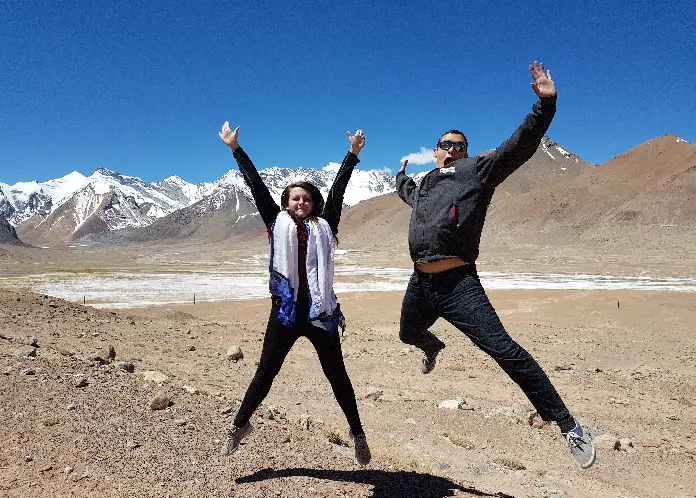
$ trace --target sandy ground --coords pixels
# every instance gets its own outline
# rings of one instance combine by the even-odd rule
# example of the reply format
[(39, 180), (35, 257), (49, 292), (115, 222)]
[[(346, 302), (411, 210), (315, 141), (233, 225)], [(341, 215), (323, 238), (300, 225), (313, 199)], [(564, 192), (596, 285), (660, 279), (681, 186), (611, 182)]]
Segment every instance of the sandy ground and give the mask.
[[(290, 496), (597, 496), (696, 496), (696, 388), (696, 346), (692, 324), (696, 322), (696, 300), (692, 294), (640, 292), (498, 291), (489, 294), (509, 332), (538, 359), (569, 406), (598, 439), (598, 458), (595, 467), (583, 471), (573, 461), (555, 426), (532, 427), (525, 421), (530, 403), (494, 362), (443, 320), (436, 323), (433, 330), (448, 344), (435, 371), (425, 377), (418, 369), (419, 353), (397, 340), (401, 293), (370, 293), (339, 296), (349, 323), (342, 347), (374, 458), (370, 467), (357, 467), (346, 444), (347, 425), (308, 341), (300, 340), (292, 350), (265, 403), (254, 416), (255, 432), (232, 458), (217, 457), (218, 446), (256, 367), (270, 304), (269, 299), (132, 310), (99, 310), (32, 293), (0, 290), (0, 427), (4, 428), (0, 456), (0, 496)], [(171, 406), (154, 412), (148, 403), (159, 390), (172, 397)], [(438, 409), (441, 400), (464, 398), (466, 410)], [(229, 345), (240, 345), (245, 357), (236, 363), (225, 358)], [(169, 377), (160, 383), (147, 380), (143, 374), (154, 369)], [(102, 365), (111, 345), (117, 358)], [(309, 416), (309, 428), (298, 423), (304, 414)]]

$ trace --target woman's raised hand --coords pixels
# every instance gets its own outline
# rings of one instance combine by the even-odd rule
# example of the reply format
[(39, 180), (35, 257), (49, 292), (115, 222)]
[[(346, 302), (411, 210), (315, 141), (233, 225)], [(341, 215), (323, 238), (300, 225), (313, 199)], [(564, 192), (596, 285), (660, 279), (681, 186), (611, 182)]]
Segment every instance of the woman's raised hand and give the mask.
[(219, 134), (220, 137), (223, 142), (234, 151), (239, 147), (238, 139), (238, 135), (240, 127), (238, 125), (232, 132), (229, 122), (225, 121)]
[(353, 136), (350, 131), (346, 131), (350, 144), (350, 152), (357, 156), (364, 147), (366, 142), (365, 137), (362, 130), (359, 128)]

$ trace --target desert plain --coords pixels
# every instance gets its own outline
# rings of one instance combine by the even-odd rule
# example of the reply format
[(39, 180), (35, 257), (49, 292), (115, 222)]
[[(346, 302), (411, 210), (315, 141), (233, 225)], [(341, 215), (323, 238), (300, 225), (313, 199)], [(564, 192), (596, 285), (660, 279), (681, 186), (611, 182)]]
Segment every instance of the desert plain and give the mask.
[[(41, 292), (40, 279), (68, 281), (76, 274), (160, 273), (185, 272), (198, 274), (204, 290), (206, 275), (231, 268), (263, 276), (265, 260), (261, 256), (253, 269), (248, 262), (264, 251), (262, 234), (236, 244), (147, 245), (116, 248), (43, 249), (1, 246), (2, 289), (0, 293), (0, 423), (3, 433), (0, 454), (0, 496), (233, 496), (258, 497), (273, 496), (440, 497), (444, 496), (591, 497), (696, 496), (696, 385), (696, 347), (692, 325), (696, 322), (696, 300), (692, 291), (657, 289), (490, 289), (489, 295), (509, 333), (538, 359), (569, 407), (596, 440), (598, 456), (595, 466), (583, 471), (573, 461), (556, 427), (531, 416), (532, 406), (499, 367), (451, 325), (439, 319), (432, 330), (448, 344), (431, 375), (419, 373), (420, 352), (398, 341), (398, 325), (403, 290), (338, 293), (348, 324), (341, 344), (374, 460), (367, 468), (354, 464), (346, 423), (308, 341), (300, 339), (289, 355), (269, 395), (251, 420), (256, 429), (232, 458), (218, 457), (219, 446), (256, 368), (270, 306), (270, 298), (244, 299), (232, 294), (216, 300), (111, 308), (105, 303), (55, 297)], [(478, 271), (583, 274), (647, 275), (652, 280), (694, 276), (694, 263), (685, 249), (677, 262), (628, 252), (536, 244), (506, 244), (490, 238), (484, 245)], [(408, 269), (409, 259), (403, 244), (390, 250), (359, 251), (348, 233), (339, 266)], [(165, 409), (151, 410), (151, 401), (159, 392), (170, 399)], [(371, 278), (368, 272), (359, 276), (339, 275), (338, 281), (365, 282)], [(230, 346), (239, 346), (244, 357), (236, 362), (227, 358)], [(457, 400), (459, 409), (438, 408), (445, 400)]]

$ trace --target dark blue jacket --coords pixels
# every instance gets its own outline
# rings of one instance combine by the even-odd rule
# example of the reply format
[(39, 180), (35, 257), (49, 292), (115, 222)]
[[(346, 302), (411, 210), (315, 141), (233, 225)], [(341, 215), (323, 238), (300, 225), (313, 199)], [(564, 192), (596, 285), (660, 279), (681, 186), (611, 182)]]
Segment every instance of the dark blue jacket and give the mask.
[(549, 126), (556, 110), (556, 97), (539, 100), (514, 134), (491, 154), (460, 159), (440, 169), (434, 169), (425, 176), (419, 185), (403, 173), (396, 175), (396, 189), (400, 197), (413, 208), (410, 222), (408, 238), (411, 258), (417, 264), (456, 257), (473, 264), (478, 257), (480, 240), (487, 210), (496, 187), (534, 154)]

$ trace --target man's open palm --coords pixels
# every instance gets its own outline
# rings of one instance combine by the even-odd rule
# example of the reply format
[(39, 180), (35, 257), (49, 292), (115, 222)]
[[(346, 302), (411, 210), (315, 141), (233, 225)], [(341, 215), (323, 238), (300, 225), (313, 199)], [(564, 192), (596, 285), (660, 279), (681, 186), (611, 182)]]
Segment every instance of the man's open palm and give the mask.
[(550, 71), (545, 71), (543, 63), (539, 63), (535, 60), (534, 63), (529, 65), (530, 72), (533, 80), (534, 80), (531, 84), (534, 91), (539, 98), (543, 98), (552, 97), (557, 95), (555, 84), (552, 79)]

